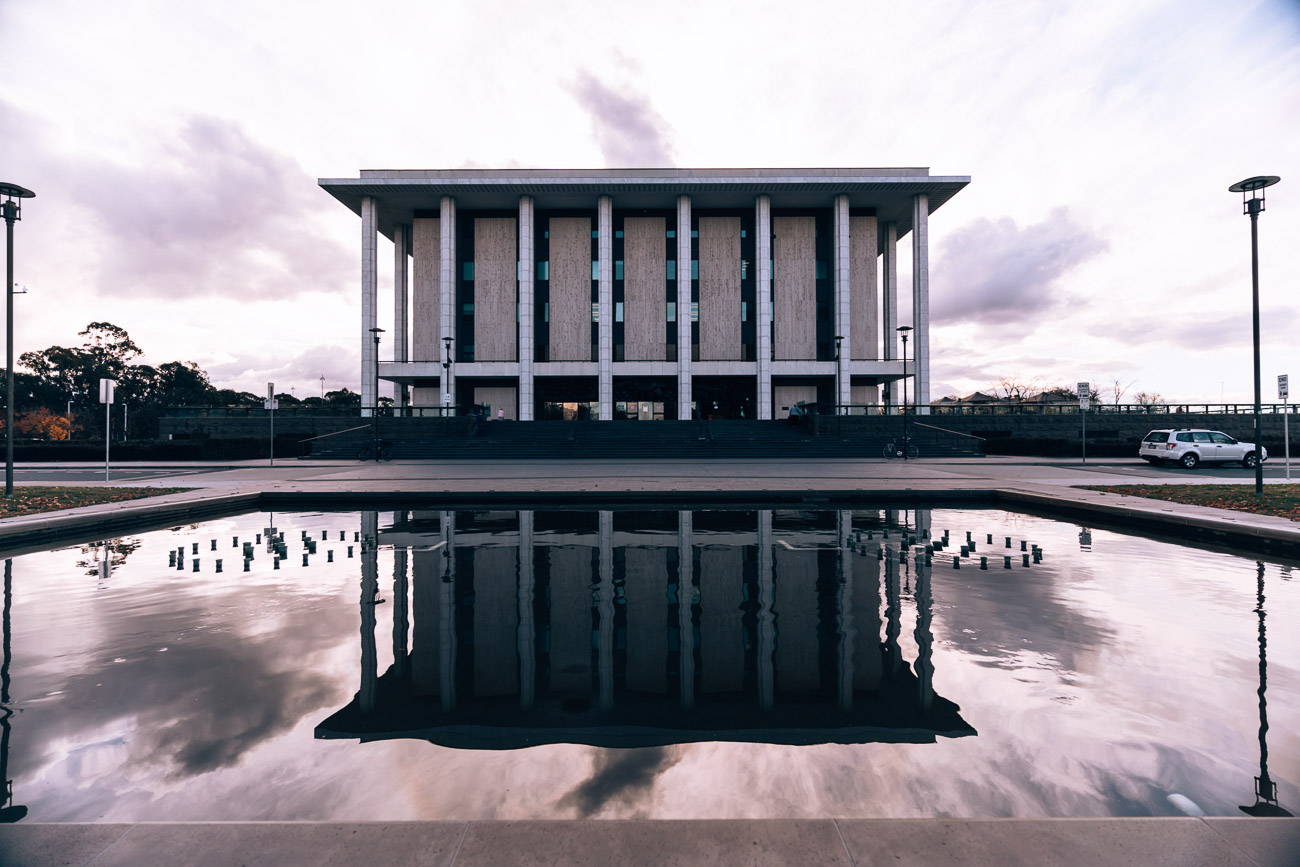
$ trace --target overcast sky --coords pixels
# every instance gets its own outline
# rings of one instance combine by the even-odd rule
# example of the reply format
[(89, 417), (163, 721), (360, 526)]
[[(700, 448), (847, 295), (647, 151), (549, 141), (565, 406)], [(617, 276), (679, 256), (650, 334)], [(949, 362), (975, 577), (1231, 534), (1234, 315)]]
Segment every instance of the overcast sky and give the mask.
[[(1251, 400), (1249, 221), (1228, 184), (1256, 174), (1281, 175), (1260, 221), (1264, 398), (1276, 397), (1275, 375), (1300, 372), (1300, 1), (1200, 2), (1196, 0), (1004, 2), (568, 2), (117, 2), (0, 0), (0, 179), (34, 189), (16, 235), (16, 352), (80, 342), (75, 333), (97, 319), (125, 327), (153, 362), (198, 361), (218, 385), (262, 392), (268, 379), (301, 397), (359, 383), (359, 220), (315, 185), (320, 177), (356, 176), (362, 168), (928, 166), (934, 174), (970, 175), (973, 183), (931, 217), (932, 395), (967, 394), (1010, 376), (1047, 385), (1114, 381), (1180, 402)], [(391, 244), (380, 248), (381, 322), (391, 322)], [(910, 287), (910, 244), (901, 244), (900, 288)]]

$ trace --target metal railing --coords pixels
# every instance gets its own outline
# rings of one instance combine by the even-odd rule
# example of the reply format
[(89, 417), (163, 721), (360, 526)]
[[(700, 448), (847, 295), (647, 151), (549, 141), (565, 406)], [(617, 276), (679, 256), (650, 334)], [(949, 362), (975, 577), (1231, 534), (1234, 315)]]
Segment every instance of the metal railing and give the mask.
[[(1254, 411), (1254, 404), (1227, 403), (1167, 404), (1107, 404), (1093, 403), (1088, 410), (1081, 410), (1077, 404), (1027, 402), (1008, 402), (933, 404), (928, 407), (930, 416), (1011, 415), (1078, 415), (1085, 412), (1090, 416), (1123, 415), (1251, 415)], [(831, 406), (824, 410), (839, 415), (901, 415), (905, 412), (902, 404), (849, 404)], [(1261, 414), (1298, 414), (1298, 404), (1261, 404)], [(908, 414), (917, 415), (918, 407), (908, 404), (907, 409)]]

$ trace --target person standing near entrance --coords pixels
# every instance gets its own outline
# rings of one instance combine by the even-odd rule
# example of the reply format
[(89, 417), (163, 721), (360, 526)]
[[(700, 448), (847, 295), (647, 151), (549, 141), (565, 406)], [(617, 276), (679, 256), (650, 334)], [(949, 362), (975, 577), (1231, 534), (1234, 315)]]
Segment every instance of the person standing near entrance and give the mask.
[(497, 418), (498, 421), (504, 421), (505, 419), (504, 408), (499, 408)]

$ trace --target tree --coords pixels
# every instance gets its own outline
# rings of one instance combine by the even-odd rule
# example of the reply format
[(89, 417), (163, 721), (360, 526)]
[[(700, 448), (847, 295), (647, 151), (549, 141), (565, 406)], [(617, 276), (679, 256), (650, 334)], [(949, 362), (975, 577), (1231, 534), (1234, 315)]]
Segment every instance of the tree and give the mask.
[(1158, 393), (1150, 393), (1143, 391), (1136, 394), (1134, 398), (1137, 404), (1144, 407), (1149, 407), (1166, 404), (1166, 400)]
[[(36, 439), (53, 440), (68, 440), (73, 430), (80, 430), (80, 425), (75, 424), (75, 419), (63, 414), (58, 414), (44, 407), (37, 408), (15, 417), (15, 433)], [(0, 420), (0, 429), (3, 429), (3, 420)]]
[(1129, 381), (1126, 385), (1122, 379), (1116, 376), (1112, 376), (1108, 378), (1112, 384), (1110, 389), (1113, 399), (1113, 404), (1117, 406), (1120, 404), (1123, 396), (1134, 383), (1136, 381)]
[(1041, 393), (1041, 389), (1036, 380), (1026, 380), (1017, 375), (1013, 375), (1002, 378), (990, 388), (998, 398), (1003, 400), (1020, 402), (1031, 400)]
[(327, 392), (325, 396), (326, 402), (331, 405), (340, 406), (359, 406), (361, 401), (360, 395), (351, 391), (345, 387), (339, 390)]

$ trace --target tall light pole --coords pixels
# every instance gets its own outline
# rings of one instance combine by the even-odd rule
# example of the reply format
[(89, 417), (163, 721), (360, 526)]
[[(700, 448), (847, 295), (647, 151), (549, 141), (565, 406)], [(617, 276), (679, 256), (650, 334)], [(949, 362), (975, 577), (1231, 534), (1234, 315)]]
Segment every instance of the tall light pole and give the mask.
[(843, 339), (843, 335), (835, 335), (835, 356), (836, 368), (835, 385), (836, 391), (835, 398), (836, 414), (839, 415), (841, 411), (839, 403), (842, 383), (840, 359), (841, 347)]
[[(449, 389), (449, 370), (453, 363), (452, 350), (452, 343), (453, 339), (450, 335), (442, 337), (445, 347), (445, 358), (442, 364), (444, 371), (443, 379), (441, 383), (443, 394), (448, 396), (449, 401), (443, 401), (449, 405), (454, 405), (454, 396), (451, 396)], [(444, 416), (447, 412), (444, 410)]]
[(1263, 496), (1263, 479), (1261, 407), (1260, 342), (1259, 306), (1258, 245), (1258, 215), (1266, 209), (1264, 189), (1279, 182), (1279, 176), (1255, 176), (1229, 186), (1229, 191), (1243, 193), (1243, 213), (1249, 215), (1251, 222), (1253, 342), (1254, 404), (1254, 443), (1256, 451), (1255, 473), (1256, 479), (1255, 489), (1257, 496)]
[(903, 388), (903, 459), (907, 461), (910, 444), (908, 438), (908, 415), (907, 392), (907, 346), (908, 336), (913, 327), (904, 325), (897, 328), (902, 340), (903, 358), (903, 376), (902, 380)]
[(373, 435), (375, 442), (376, 463), (380, 460), (379, 435), (379, 376), (378, 368), (379, 358), (380, 336), (385, 330), (379, 327), (371, 327), (370, 331), (373, 336), (375, 347), (375, 360), (374, 393), (375, 405), (373, 411)]
[(15, 394), (13, 352), (13, 228), (14, 222), (21, 219), (21, 199), (35, 197), (34, 192), (14, 184), (0, 183), (0, 205), (6, 225), (6, 415), (6, 443), (5, 498), (11, 498), (13, 494), (13, 475), (14, 417)]

